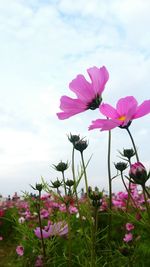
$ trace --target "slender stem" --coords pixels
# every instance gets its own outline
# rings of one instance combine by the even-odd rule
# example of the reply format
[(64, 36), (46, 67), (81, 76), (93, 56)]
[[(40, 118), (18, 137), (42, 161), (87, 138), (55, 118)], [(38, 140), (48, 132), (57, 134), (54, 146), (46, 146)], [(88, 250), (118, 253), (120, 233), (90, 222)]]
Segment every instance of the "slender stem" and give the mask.
[(139, 162), (139, 158), (135, 144), (134, 140), (130, 131), (129, 128), (126, 128), (127, 131), (129, 135), (132, 142), (132, 144), (134, 148), (135, 153), (137, 162)]
[(64, 185), (65, 195), (67, 195), (67, 191), (65, 181), (65, 177), (64, 172), (63, 170), (62, 175)]
[(146, 195), (145, 190), (145, 186), (142, 186), (144, 199), (145, 200), (145, 204), (147, 212), (149, 218), (150, 220), (150, 214), (149, 205), (148, 204)]
[(109, 209), (110, 211), (109, 216), (108, 235), (108, 239), (110, 242), (111, 238), (112, 222), (112, 213), (111, 215), (112, 207), (112, 186), (111, 171), (110, 161), (111, 153), (111, 131), (109, 131), (108, 140), (108, 156), (107, 160), (108, 166), (108, 173), (109, 189)]
[[(139, 214), (140, 214), (140, 211), (132, 195), (130, 191), (127, 187), (124, 180), (122, 171), (121, 173), (121, 178), (125, 188), (128, 193), (128, 194), (130, 197), (133, 203)], [(127, 211), (127, 206), (126, 208), (126, 213)]]
[(89, 196), (88, 189), (88, 183), (87, 178), (86, 169), (84, 161), (83, 152), (81, 152), (81, 157), (83, 169), (84, 172), (85, 184), (86, 189), (87, 197)]
[(39, 198), (38, 209), (38, 213), (37, 211), (38, 215), (39, 223), (41, 238), (41, 241), (43, 253), (44, 260), (45, 260), (46, 254), (44, 240), (43, 238), (42, 225), (40, 213), (40, 205), (41, 193), (39, 190)]
[[(126, 192), (128, 192), (128, 196), (126, 206), (126, 212), (128, 212), (129, 202), (130, 202), (131, 190), (131, 181), (129, 181), (128, 191)], [(131, 168), (131, 161), (129, 158), (129, 161), (128, 161)]]
[(79, 214), (79, 217), (81, 225), (83, 231), (84, 233), (83, 222), (82, 217), (79, 204), (79, 200), (77, 192), (76, 182), (75, 171), (74, 156), (74, 154), (75, 150), (73, 146), (72, 155), (72, 172), (74, 183), (74, 192), (76, 197), (76, 201)]
[(148, 197), (149, 198), (150, 198), (150, 194), (146, 188), (145, 186), (144, 189)]
[(74, 158), (74, 154), (75, 150), (73, 146), (72, 155), (72, 172), (74, 183), (74, 192), (76, 196), (77, 204), (78, 206), (78, 198), (76, 184), (75, 170)]
[(72, 259), (71, 261), (72, 255), (72, 247), (71, 249), (72, 245), (72, 241), (71, 243), (72, 240), (71, 235), (71, 226), (70, 217), (70, 213), (67, 205), (68, 220), (68, 267), (71, 267), (72, 265)]

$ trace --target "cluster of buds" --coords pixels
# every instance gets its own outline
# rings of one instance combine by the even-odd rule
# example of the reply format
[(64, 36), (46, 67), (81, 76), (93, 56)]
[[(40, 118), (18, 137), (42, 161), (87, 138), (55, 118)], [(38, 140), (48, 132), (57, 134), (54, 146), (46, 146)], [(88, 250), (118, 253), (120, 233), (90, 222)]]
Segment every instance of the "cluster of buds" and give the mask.
[(141, 162), (137, 162), (133, 164), (132, 164), (130, 168), (129, 174), (130, 180), (133, 183), (138, 184), (144, 186), (145, 186), (146, 181), (150, 178), (150, 171), (148, 174), (145, 167)]
[(69, 141), (73, 144), (74, 148), (82, 153), (83, 153), (83, 151), (87, 148), (88, 144), (87, 140), (84, 140), (84, 138), (81, 139), (79, 135), (74, 135), (70, 134), (69, 138), (68, 136)]

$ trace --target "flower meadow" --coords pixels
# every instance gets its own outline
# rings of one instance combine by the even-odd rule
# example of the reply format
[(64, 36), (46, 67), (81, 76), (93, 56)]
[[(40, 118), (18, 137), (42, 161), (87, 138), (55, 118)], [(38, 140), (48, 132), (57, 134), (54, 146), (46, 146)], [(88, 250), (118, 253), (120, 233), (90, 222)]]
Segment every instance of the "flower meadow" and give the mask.
[[(5, 248), (7, 258), (7, 250), (11, 245), (11, 254), (8, 265), (1, 261), (0, 266), (18, 266), (30, 267), (34, 266), (38, 267), (42, 266), (57, 267), (57, 266), (76, 267), (80, 266), (87, 267), (121, 267), (125, 266), (134, 267), (146, 267), (150, 266), (150, 189), (146, 183), (150, 177), (150, 171), (146, 169), (138, 153), (134, 138), (130, 130), (130, 126), (136, 120), (150, 113), (150, 100), (146, 100), (139, 105), (134, 96), (127, 96), (119, 99), (115, 108), (108, 103), (103, 102), (103, 94), (109, 78), (108, 70), (104, 66), (99, 68), (93, 67), (87, 70), (89, 76), (90, 82), (86, 80), (84, 76), (80, 74), (70, 82), (69, 88), (76, 96), (76, 98), (71, 98), (67, 96), (62, 96), (60, 100), (60, 110), (57, 114), (58, 120), (65, 120), (89, 109), (91, 110), (99, 109), (99, 117), (90, 122), (87, 130), (100, 130), (99, 135), (101, 135), (101, 131), (105, 131), (108, 136), (107, 159), (108, 193), (95, 185), (93, 189), (89, 183), (87, 168), (90, 164), (90, 159), (85, 161), (86, 148), (90, 146), (87, 139), (72, 133), (68, 134), (68, 142), (70, 142), (71, 158), (66, 162), (62, 161), (52, 164), (58, 177), (50, 182), (41, 177), (41, 182), (31, 186), (35, 193), (24, 192), (23, 196), (19, 198), (16, 193), (13, 198), (9, 198), (0, 202), (0, 248)], [(112, 164), (111, 155), (111, 131), (115, 132), (115, 127), (119, 127), (121, 131), (126, 131), (131, 142), (130, 148), (124, 148), (119, 153), (120, 161)], [(124, 187), (123, 191), (116, 193), (112, 192), (112, 185), (115, 178), (121, 179)], [(72, 175), (68, 178), (66, 173), (70, 168)], [(80, 163), (76, 169), (76, 163), (77, 155)], [(116, 172), (112, 174), (112, 166), (114, 164)], [(80, 185), (81, 181), (84, 181), (84, 189)]]

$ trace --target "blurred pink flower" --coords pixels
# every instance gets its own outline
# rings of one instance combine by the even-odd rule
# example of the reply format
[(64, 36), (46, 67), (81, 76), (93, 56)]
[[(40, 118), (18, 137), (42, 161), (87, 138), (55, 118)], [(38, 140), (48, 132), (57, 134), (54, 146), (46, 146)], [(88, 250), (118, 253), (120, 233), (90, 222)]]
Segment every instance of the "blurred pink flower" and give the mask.
[(126, 223), (126, 225), (125, 226), (127, 231), (130, 231), (134, 229), (134, 225), (131, 223)]
[(44, 209), (41, 209), (40, 214), (41, 218), (43, 219), (44, 217), (44, 219), (48, 218), (50, 214), (49, 214), (48, 210)]
[(4, 240), (3, 239), (2, 235), (1, 237), (0, 235), (0, 241)]
[(79, 74), (69, 85), (70, 90), (74, 92), (78, 98), (74, 99), (67, 96), (62, 96), (60, 100), (60, 108), (63, 112), (57, 113), (58, 119), (63, 120), (89, 109), (95, 110), (94, 109), (98, 108), (101, 103), (102, 99), (101, 95), (104, 89), (105, 85), (109, 78), (109, 75), (107, 70), (104, 66), (100, 68), (95, 67), (89, 68), (87, 71), (90, 77), (91, 81), (91, 83), (87, 81), (83, 75)]
[(78, 209), (77, 208), (73, 206), (69, 206), (69, 210), (70, 214), (74, 214), (78, 213)]
[[(59, 221), (59, 222), (53, 224), (49, 221), (48, 220), (48, 225), (43, 228), (45, 229), (42, 229), (43, 238), (49, 238), (51, 236), (62, 236), (67, 235), (68, 231), (68, 225), (67, 223), (63, 221)], [(37, 227), (34, 231), (35, 235), (40, 239), (41, 239), (41, 234), (40, 227)]]
[(35, 265), (35, 267), (42, 267), (43, 266), (43, 262), (42, 255), (39, 255), (36, 260)]
[(126, 236), (123, 238), (123, 241), (127, 243), (131, 241), (132, 241), (133, 237), (132, 233), (128, 233), (124, 235)]
[(100, 105), (99, 109), (102, 114), (108, 118), (109, 119), (98, 119), (94, 121), (91, 122), (93, 123), (89, 126), (89, 130), (99, 128), (102, 130), (100, 131), (109, 130), (118, 127), (124, 128), (129, 126), (132, 121), (133, 120), (141, 117), (147, 115), (150, 111), (150, 100), (145, 100), (142, 104), (138, 106), (138, 104), (136, 100), (133, 96), (128, 96), (124, 98), (121, 98), (117, 103), (116, 108), (114, 108), (110, 105), (108, 104), (104, 104), (104, 103)]
[(24, 250), (23, 246), (19, 246), (21, 245), (17, 246), (16, 251), (16, 252), (19, 256), (23, 256), (24, 252)]

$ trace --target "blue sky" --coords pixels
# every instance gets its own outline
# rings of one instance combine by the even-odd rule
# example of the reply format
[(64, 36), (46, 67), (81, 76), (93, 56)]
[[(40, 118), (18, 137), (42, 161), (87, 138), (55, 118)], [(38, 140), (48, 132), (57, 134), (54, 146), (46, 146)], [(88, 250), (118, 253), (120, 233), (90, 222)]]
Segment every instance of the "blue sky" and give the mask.
[[(150, 42), (149, 31), (150, 19), (149, 15), (150, 9), (150, 0), (143, 0), (58, 0), (54, 1), (26, 0), (6, 0), (0, 2), (0, 90), (1, 94), (0, 111), (0, 175), (1, 185), (0, 192), (4, 195), (22, 190), (30, 190), (29, 184), (39, 182), (41, 175), (48, 181), (55, 179), (58, 175), (50, 166), (56, 164), (61, 160), (70, 160), (71, 148), (66, 136), (70, 132), (86, 136), (89, 141), (86, 158), (93, 154), (92, 160), (88, 169), (89, 183), (107, 189), (106, 151), (107, 141), (107, 133), (101, 133), (97, 131), (88, 132), (88, 127), (92, 120), (99, 117), (99, 111), (88, 111), (64, 121), (59, 121), (55, 115), (59, 110), (59, 100), (62, 94), (73, 96), (68, 87), (69, 82), (78, 74), (82, 73), (87, 77), (86, 69), (93, 66), (101, 67), (105, 65), (109, 71), (110, 77), (103, 95), (103, 101), (115, 105), (119, 98), (132, 94), (140, 103), (149, 97)], [(150, 164), (149, 153), (150, 115), (133, 122), (131, 130), (135, 137), (141, 160), (148, 168)], [(119, 129), (114, 129), (112, 139), (112, 163), (118, 160), (116, 150), (132, 146), (126, 132)], [(113, 191), (122, 190), (122, 185), (118, 178), (113, 185)], [(69, 179), (71, 174), (68, 169)]]

